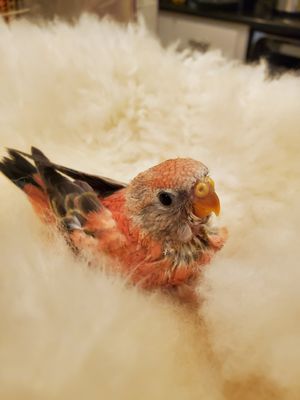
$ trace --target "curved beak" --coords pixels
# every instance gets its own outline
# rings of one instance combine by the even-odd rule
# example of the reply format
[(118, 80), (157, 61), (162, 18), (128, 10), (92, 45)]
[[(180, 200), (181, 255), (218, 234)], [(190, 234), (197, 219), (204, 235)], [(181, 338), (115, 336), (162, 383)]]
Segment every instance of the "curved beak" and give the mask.
[(203, 197), (194, 196), (193, 203), (192, 201), (193, 210), (194, 214), (198, 217), (200, 218), (204, 218), (208, 216), (212, 213), (214, 213), (217, 217), (220, 213), (220, 201), (217, 195), (213, 189), (212, 187), (211, 189), (207, 195)]

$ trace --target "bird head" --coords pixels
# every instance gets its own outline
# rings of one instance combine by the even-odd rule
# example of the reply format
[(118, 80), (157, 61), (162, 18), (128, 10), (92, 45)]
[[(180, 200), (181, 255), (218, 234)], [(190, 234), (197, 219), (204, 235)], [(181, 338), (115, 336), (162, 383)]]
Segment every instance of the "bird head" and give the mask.
[(127, 189), (126, 200), (126, 205), (128, 214), (134, 225), (137, 225), (144, 234), (149, 234), (155, 239), (161, 240), (165, 238), (172, 241), (189, 242), (192, 238), (199, 225), (203, 225), (207, 223), (212, 213), (219, 215), (220, 211), (220, 204), (219, 199), (215, 191), (215, 186), (213, 181), (208, 174), (208, 168), (200, 162), (192, 159), (178, 158), (165, 161), (141, 173), (131, 181)]

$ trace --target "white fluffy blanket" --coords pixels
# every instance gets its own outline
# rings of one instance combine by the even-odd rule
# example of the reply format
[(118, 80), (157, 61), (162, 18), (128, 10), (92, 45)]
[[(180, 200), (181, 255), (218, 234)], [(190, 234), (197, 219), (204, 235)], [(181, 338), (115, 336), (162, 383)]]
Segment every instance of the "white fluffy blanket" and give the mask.
[(0, 341), (0, 399), (231, 399), (300, 399), (300, 244), (299, 237), (300, 215), (299, 205), (300, 103), (300, 79), (290, 75), (271, 81), (266, 79), (264, 66), (250, 67), (227, 62), (217, 53), (181, 55), (170, 49), (166, 51), (140, 27), (123, 28), (84, 16), (76, 26), (64, 25), (35, 26), (23, 20), (10, 25), (0, 24), (0, 127), (1, 147), (10, 146), (27, 151), (32, 144), (40, 147), (57, 163), (127, 181), (139, 171), (170, 157), (187, 156), (201, 160), (211, 168), (223, 206), (220, 224), (227, 225), (231, 238), (206, 272), (199, 290), (204, 303), (196, 316), (156, 295), (149, 295), (125, 287), (121, 279), (107, 279), (100, 270), (92, 271), (75, 259), (60, 238), (53, 238), (37, 219), (23, 193), (1, 176), (0, 307), (1, 324)]

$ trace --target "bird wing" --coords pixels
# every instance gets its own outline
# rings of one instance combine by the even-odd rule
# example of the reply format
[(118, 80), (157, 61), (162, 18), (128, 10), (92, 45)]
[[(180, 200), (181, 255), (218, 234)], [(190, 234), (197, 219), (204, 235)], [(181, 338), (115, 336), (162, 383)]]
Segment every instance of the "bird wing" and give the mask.
[[(115, 221), (112, 214), (106, 206), (102, 203), (102, 199), (108, 199), (112, 193), (122, 192), (126, 185), (110, 179), (87, 174), (52, 163), (39, 149), (33, 147), (31, 155), (11, 149), (7, 150), (10, 157), (5, 157), (0, 164), (0, 170), (21, 189), (26, 193), (35, 210), (45, 223), (56, 223), (65, 233), (66, 238), (74, 247), (82, 249), (96, 245), (102, 250), (115, 245), (109, 241), (117, 239), (120, 244), (122, 234), (117, 230)], [(27, 158), (33, 159), (34, 165), (25, 159)]]
[(81, 231), (81, 241), (83, 235), (95, 238), (110, 229), (115, 228), (116, 224), (110, 211), (104, 206), (98, 194), (108, 196), (108, 192), (119, 190), (124, 187), (119, 184), (93, 176), (84, 174), (71, 170), (72, 177), (81, 178), (73, 180), (65, 176), (61, 172), (71, 171), (64, 167), (57, 168), (38, 148), (32, 148), (32, 159), (33, 159), (42, 182), (50, 204), (53, 211), (58, 220), (60, 226), (64, 228), (67, 232), (71, 233), (75, 230)]

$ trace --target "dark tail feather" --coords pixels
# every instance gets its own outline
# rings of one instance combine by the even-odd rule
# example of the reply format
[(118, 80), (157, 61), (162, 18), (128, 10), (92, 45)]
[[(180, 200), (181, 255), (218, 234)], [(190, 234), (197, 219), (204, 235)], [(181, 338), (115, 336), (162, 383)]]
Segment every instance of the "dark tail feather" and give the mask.
[(21, 155), (16, 151), (12, 149), (8, 149), (8, 151), (10, 158), (4, 157), (0, 164), (0, 171), (17, 186), (22, 189), (23, 189), (26, 184), (31, 184), (39, 188), (40, 188), (39, 184), (35, 181), (33, 176), (37, 173), (37, 169)]
[(31, 151), (31, 155), (33, 160), (42, 179), (46, 183), (47, 183), (49, 179), (53, 178), (53, 174), (55, 177), (57, 173), (54, 169), (52, 164), (48, 158), (38, 149), (32, 146)]
[(34, 161), (38, 171), (46, 187), (48, 194), (50, 198), (57, 196), (64, 196), (70, 193), (84, 192), (82, 191), (84, 190), (74, 183), (68, 178), (60, 174), (57, 170), (56, 165), (51, 162), (38, 148), (32, 147), (32, 158)]
[(40, 162), (39, 166), (50, 166), (56, 170), (69, 177), (76, 180), (81, 180), (85, 182), (102, 197), (108, 196), (117, 191), (126, 187), (126, 184), (109, 178), (94, 175), (86, 173), (69, 168), (50, 162), (46, 156), (38, 149), (34, 148), (34, 156), (24, 152), (15, 150), (18, 153), (30, 159), (34, 160), (35, 163)]

